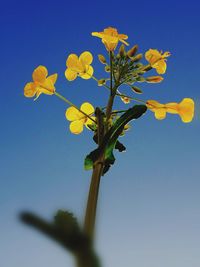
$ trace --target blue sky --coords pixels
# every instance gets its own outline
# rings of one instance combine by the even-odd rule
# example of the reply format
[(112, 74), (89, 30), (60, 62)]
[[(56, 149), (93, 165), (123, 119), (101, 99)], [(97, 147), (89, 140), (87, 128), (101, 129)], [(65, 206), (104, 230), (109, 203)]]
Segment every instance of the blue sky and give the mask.
[[(83, 158), (94, 146), (91, 140), (91, 133), (86, 131), (80, 136), (74, 136), (68, 132), (68, 123), (63, 115), (67, 106), (54, 96), (42, 96), (36, 101), (23, 97), (23, 88), (26, 82), (30, 82), (33, 69), (41, 64), (47, 66), (50, 74), (56, 72), (60, 75), (56, 86), (57, 90), (78, 105), (85, 101), (89, 101), (94, 105), (105, 105), (107, 93), (102, 87), (96, 87), (95, 81), (78, 79), (71, 83), (66, 81), (64, 75), (66, 59), (69, 53), (80, 53), (87, 50), (93, 52), (95, 75), (100, 78), (102, 74), (102, 65), (98, 63), (97, 54), (106, 52), (99, 39), (91, 36), (91, 31), (100, 31), (108, 26), (114, 26), (122, 33), (126, 33), (129, 37), (128, 41), (131, 45), (138, 44), (141, 52), (153, 47), (165, 51), (171, 51), (172, 55), (168, 61), (168, 68), (162, 84), (145, 86), (143, 99), (156, 99), (161, 102), (179, 101), (186, 97), (192, 97), (196, 102), (196, 114), (192, 123), (183, 125), (178, 116), (169, 116), (163, 121), (156, 121), (150, 111), (134, 124), (132, 128), (123, 139), (128, 151), (123, 154), (116, 154), (116, 164), (102, 180), (99, 200), (97, 230), (97, 250), (103, 261), (105, 267), (135, 266), (140, 267), (198, 267), (200, 263), (199, 249), (200, 245), (200, 215), (199, 211), (200, 195), (199, 141), (200, 121), (200, 80), (199, 72), (200, 22), (199, 18), (200, 4), (194, 0), (189, 2), (171, 1), (164, 2), (156, 1), (102, 1), (81, 2), (53, 1), (8, 1), (1, 4), (0, 16), (1, 32), (0, 52), (1, 64), (1, 92), (0, 105), (1, 115), (0, 148), (1, 166), (0, 189), (0, 209), (1, 213), (0, 228), (0, 267), (72, 266), (73, 260), (56, 244), (19, 222), (18, 213), (23, 210), (31, 210), (50, 220), (58, 207), (72, 211), (82, 221), (91, 172), (83, 171)], [(123, 108), (123, 104), (117, 100), (115, 104)]]

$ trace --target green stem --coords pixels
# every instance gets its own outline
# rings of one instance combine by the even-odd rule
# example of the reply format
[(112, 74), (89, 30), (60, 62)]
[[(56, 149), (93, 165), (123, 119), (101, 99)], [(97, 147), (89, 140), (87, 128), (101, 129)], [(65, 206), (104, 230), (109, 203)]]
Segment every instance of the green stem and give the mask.
[(110, 89), (109, 87), (110, 91), (110, 95), (107, 106), (106, 112), (106, 116), (107, 128), (108, 126), (109, 121), (111, 114), (113, 105), (116, 92), (116, 86), (113, 87), (112, 81), (113, 77), (113, 66), (112, 62), (113, 64), (112, 52), (110, 52)]
[[(102, 86), (110, 90), (110, 87), (105, 84), (102, 84)], [(90, 77), (93, 79), (98, 83), (99, 80), (95, 77), (93, 76)]]
[[(87, 204), (85, 217), (84, 230), (87, 235), (90, 239), (91, 241), (93, 240), (95, 223), (98, 197), (100, 182), (104, 166), (104, 153), (102, 153), (97, 161), (94, 163), (93, 170), (90, 187)], [(98, 145), (100, 145), (103, 139), (104, 135), (104, 126), (103, 122), (102, 111), (98, 108), (97, 107), (95, 113), (97, 120), (97, 129)]]
[[(117, 93), (114, 95), (121, 97), (125, 97), (129, 98), (134, 101), (141, 103), (146, 104), (146, 102), (140, 99), (131, 97), (131, 96), (126, 95), (121, 93), (117, 90)], [(104, 87), (109, 90), (110, 90), (110, 87), (106, 85), (101, 85)], [(93, 79), (98, 82), (98, 79), (93, 76), (92, 77)]]
[[(92, 241), (93, 239), (95, 222), (98, 197), (100, 182), (100, 181), (104, 167), (104, 154), (102, 151), (102, 153), (96, 162), (94, 163), (93, 170), (90, 187), (87, 204), (85, 218), (84, 226), (84, 230), (87, 235), (91, 240)], [(111, 115), (112, 109), (113, 104), (116, 91), (115, 87), (113, 88), (112, 80), (113, 76), (112, 63), (113, 58), (112, 57), (112, 52), (110, 52), (110, 95), (106, 109), (106, 127), (103, 132), (105, 134), (108, 129), (109, 121)], [(97, 122), (98, 132), (101, 132), (98, 130), (102, 127), (103, 123), (103, 119), (102, 117), (97, 115)], [(99, 142), (99, 146), (101, 142), (101, 137), (100, 140), (98, 135)]]
[(57, 92), (53, 93), (59, 98), (71, 106), (73, 106), (75, 108), (85, 116), (91, 120), (96, 124), (96, 121), (87, 114), (80, 109), (74, 104), (70, 101)]
[(103, 169), (104, 168), (103, 155), (102, 157), (98, 159), (94, 165), (93, 170), (89, 192), (86, 211), (85, 217), (84, 230), (87, 235), (90, 239), (91, 241), (93, 240), (94, 232), (95, 221), (96, 217), (96, 213), (98, 197), (100, 183), (100, 179), (102, 175)]
[(146, 102), (140, 99), (131, 97), (127, 95), (123, 94), (122, 94), (118, 91), (116, 94), (116, 95), (121, 97), (125, 97), (129, 98), (129, 99), (137, 102), (142, 103), (146, 105)]

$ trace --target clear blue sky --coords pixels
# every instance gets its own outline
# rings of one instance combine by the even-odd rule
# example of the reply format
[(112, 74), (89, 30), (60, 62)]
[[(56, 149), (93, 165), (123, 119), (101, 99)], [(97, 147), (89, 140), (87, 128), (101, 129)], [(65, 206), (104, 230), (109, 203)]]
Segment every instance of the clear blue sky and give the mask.
[[(67, 106), (54, 96), (41, 96), (36, 102), (23, 97), (23, 88), (26, 82), (30, 81), (33, 69), (40, 64), (47, 66), (50, 73), (59, 72), (57, 90), (79, 105), (86, 100), (95, 105), (105, 105), (107, 93), (102, 87), (96, 87), (95, 81), (78, 79), (72, 83), (66, 81), (64, 74), (67, 55), (72, 52), (79, 53), (88, 49), (95, 55), (105, 51), (99, 39), (91, 36), (91, 31), (99, 31), (108, 26), (115, 26), (120, 32), (128, 34), (130, 45), (138, 44), (142, 53), (151, 48), (172, 52), (172, 56), (168, 59), (168, 68), (163, 84), (145, 86), (144, 99), (156, 99), (162, 102), (179, 101), (185, 97), (192, 97), (196, 102), (196, 115), (192, 124), (183, 124), (177, 116), (169, 116), (163, 121), (156, 121), (151, 112), (136, 122), (131, 131), (123, 139), (128, 151), (124, 154), (116, 154), (116, 164), (102, 180), (98, 211), (97, 236), (97, 249), (103, 259), (104, 267), (189, 267), (200, 267), (200, 261), (200, 169), (199, 164), (200, 138), (200, 59), (199, 55), (200, 43), (200, 21), (199, 17), (200, 5), (197, 0), (185, 1), (70, 1), (13, 1), (2, 1), (0, 12), (1, 38), (0, 46), (1, 76), (0, 120), (1, 124), (0, 141), (1, 172), (0, 179), (0, 266), (5, 267), (58, 267), (73, 266), (71, 257), (55, 243), (31, 229), (21, 224), (17, 217), (19, 212), (25, 209), (33, 211), (48, 219), (53, 215), (57, 208), (72, 210), (82, 221), (91, 172), (83, 171), (83, 158), (94, 146), (91, 140), (91, 133), (86, 131), (80, 136), (74, 136), (68, 132), (68, 123), (63, 115)], [(95, 76), (100, 77), (102, 67), (95, 56), (94, 62)], [(123, 106), (119, 101), (115, 103)]]

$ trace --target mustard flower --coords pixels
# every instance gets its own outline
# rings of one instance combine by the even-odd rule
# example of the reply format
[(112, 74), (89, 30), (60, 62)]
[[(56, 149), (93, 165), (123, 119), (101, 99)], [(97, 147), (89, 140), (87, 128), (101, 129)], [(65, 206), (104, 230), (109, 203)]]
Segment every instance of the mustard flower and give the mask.
[(92, 65), (91, 67), (92, 60), (93, 62), (93, 57), (91, 53), (87, 51), (84, 51), (79, 57), (75, 54), (70, 54), (67, 59), (66, 64), (67, 68), (65, 72), (66, 79), (70, 81), (72, 81), (76, 79), (77, 77), (78, 76), (84, 79), (90, 79), (92, 76), (94, 71)]
[[(90, 126), (94, 122), (82, 113), (76, 108), (72, 106), (67, 109), (65, 115), (67, 120), (71, 121), (69, 129), (74, 134), (80, 134), (83, 130), (84, 126), (84, 124), (87, 128), (89, 124)], [(95, 111), (93, 106), (90, 103), (86, 102), (81, 105), (80, 110), (82, 111), (89, 116), (93, 119), (95, 119), (95, 117), (93, 116), (91, 117), (91, 116), (94, 112)]]
[(145, 53), (145, 57), (146, 59), (150, 64), (152, 68), (155, 68), (158, 74), (164, 74), (166, 71), (167, 66), (166, 63), (166, 58), (170, 56), (170, 52), (166, 52), (162, 53), (155, 49), (150, 49)]
[(148, 100), (146, 103), (147, 107), (153, 112), (154, 112), (156, 119), (161, 120), (165, 118), (167, 112), (173, 114), (178, 114), (183, 122), (186, 123), (187, 123), (191, 122), (194, 116), (194, 101), (190, 98), (184, 98), (180, 103), (176, 103), (172, 102), (173, 103), (162, 104), (154, 100)]
[(57, 75), (56, 73), (47, 77), (48, 73), (48, 71), (46, 67), (41, 65), (34, 70), (32, 76), (33, 82), (30, 82), (25, 85), (24, 90), (24, 96), (27, 97), (32, 97), (36, 96), (35, 100), (36, 99), (43, 93), (49, 95), (51, 95), (55, 93), (55, 87), (54, 85), (57, 79)]
[(128, 39), (128, 36), (124, 34), (118, 34), (118, 33), (117, 29), (110, 27), (107, 28), (103, 30), (105, 31), (101, 32), (92, 32), (92, 36), (95, 36), (101, 38), (103, 43), (108, 51), (114, 51), (117, 46), (119, 41), (125, 44), (126, 45), (130, 45), (124, 40)]

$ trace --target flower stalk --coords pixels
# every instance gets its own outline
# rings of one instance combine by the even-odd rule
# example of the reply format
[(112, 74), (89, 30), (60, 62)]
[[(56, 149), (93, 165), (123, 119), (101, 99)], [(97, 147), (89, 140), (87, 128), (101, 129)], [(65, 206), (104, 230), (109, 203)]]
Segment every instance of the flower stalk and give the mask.
[(110, 95), (107, 106), (106, 111), (106, 120), (108, 125), (108, 122), (110, 118), (112, 110), (113, 105), (116, 92), (116, 84), (113, 88), (113, 57), (112, 52), (109, 53), (110, 57)]
[[(87, 235), (90, 239), (92, 241), (94, 236), (94, 232), (96, 215), (97, 206), (99, 190), (100, 182), (104, 167), (104, 152), (103, 152), (94, 164), (93, 169), (88, 197), (87, 205), (86, 209), (84, 226), (84, 230)], [(101, 110), (98, 107), (95, 112), (96, 117), (97, 121), (97, 129), (98, 145), (100, 146), (102, 142), (102, 140), (104, 136), (104, 127), (103, 118)]]
[[(94, 164), (89, 193), (86, 211), (84, 227), (84, 230), (91, 240), (93, 240), (96, 215), (97, 206), (99, 190), (100, 182), (104, 167), (104, 150), (101, 155), (99, 157)], [(98, 145), (100, 145), (102, 140), (102, 138), (108, 130), (109, 128), (109, 120), (111, 116), (112, 112), (112, 109), (116, 92), (116, 86), (117, 85), (113, 86), (113, 57), (112, 52), (109, 52), (110, 60), (110, 95), (106, 109), (106, 125), (105, 129), (102, 129), (103, 125), (104, 125), (102, 115), (100, 110), (98, 109), (97, 108), (96, 113), (98, 132)]]

